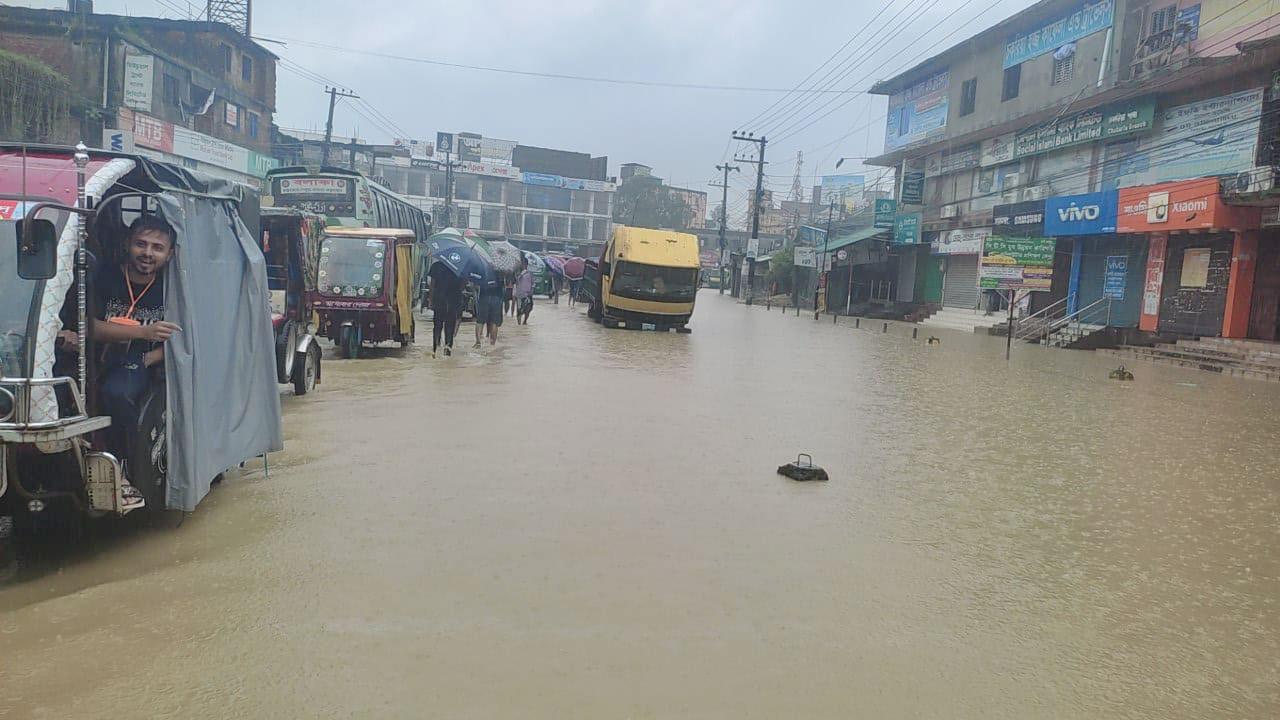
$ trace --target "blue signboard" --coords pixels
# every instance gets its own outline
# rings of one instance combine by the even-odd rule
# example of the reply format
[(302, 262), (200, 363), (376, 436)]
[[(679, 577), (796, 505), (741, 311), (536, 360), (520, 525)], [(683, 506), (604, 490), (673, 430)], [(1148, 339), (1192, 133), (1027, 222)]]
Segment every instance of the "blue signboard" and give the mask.
[(527, 185), (535, 185), (557, 187), (561, 185), (562, 178), (559, 176), (541, 173), (525, 172), (522, 175), (522, 182)]
[(1127, 281), (1127, 272), (1128, 256), (1107, 256), (1106, 261), (1106, 267), (1103, 293), (1105, 298), (1116, 300), (1123, 300), (1125, 296), (1125, 289)]
[(1115, 9), (1115, 0), (1102, 0), (1094, 4), (1088, 4), (1051, 24), (1010, 40), (1006, 45), (1003, 63), (1005, 69), (1015, 66), (1039, 56), (1053, 51), (1065, 45), (1112, 26)]
[(1116, 232), (1118, 193), (1114, 190), (1100, 192), (1048, 198), (1045, 202), (1044, 233), (1048, 236), (1071, 236), (1078, 235), (1111, 234)]

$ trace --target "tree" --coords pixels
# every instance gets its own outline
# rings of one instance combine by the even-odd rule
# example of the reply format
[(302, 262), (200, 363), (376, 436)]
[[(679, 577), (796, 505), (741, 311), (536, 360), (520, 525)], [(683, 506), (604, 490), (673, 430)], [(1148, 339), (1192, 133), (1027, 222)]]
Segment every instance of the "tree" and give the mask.
[(644, 176), (636, 176), (627, 180), (617, 191), (614, 204), (614, 221), (624, 225), (657, 229), (667, 228), (672, 229), (681, 228), (685, 226), (689, 210), (685, 203), (657, 178)]
[(771, 288), (776, 284), (778, 294), (791, 294), (794, 278), (794, 246), (788, 243), (786, 246), (772, 254), (766, 281)]

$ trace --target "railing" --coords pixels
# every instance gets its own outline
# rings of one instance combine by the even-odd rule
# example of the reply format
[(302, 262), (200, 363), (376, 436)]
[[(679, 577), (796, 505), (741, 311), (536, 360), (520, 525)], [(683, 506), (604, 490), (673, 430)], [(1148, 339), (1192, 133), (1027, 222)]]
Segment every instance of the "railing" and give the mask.
[(1069, 295), (1055, 302), (1039, 311), (1019, 320), (1015, 331), (1014, 340), (1020, 341), (1041, 340), (1045, 339), (1049, 333), (1045, 330), (1052, 324), (1068, 315), (1067, 308), (1074, 295)]
[[(1053, 326), (1045, 336), (1046, 346), (1060, 346), (1079, 339), (1083, 334), (1083, 325), (1087, 323), (1092, 324), (1100, 324), (1105, 327), (1110, 325), (1112, 302), (1111, 298), (1104, 297), (1073, 313), (1068, 315)], [(1064, 342), (1052, 340), (1052, 336), (1060, 333), (1069, 335), (1070, 339)]]
[[(8, 408), (0, 409), (5, 414), (0, 417), (0, 429), (13, 430), (45, 430), (84, 420), (88, 417), (81, 393), (72, 378), (65, 377), (47, 378), (9, 378), (0, 378), (0, 395), (4, 401), (0, 406), (8, 404)], [(45, 388), (50, 392), (56, 392), (57, 386), (64, 386), (68, 388), (76, 409), (76, 415), (69, 417), (60, 417), (54, 421), (31, 422), (31, 408), (35, 389)]]

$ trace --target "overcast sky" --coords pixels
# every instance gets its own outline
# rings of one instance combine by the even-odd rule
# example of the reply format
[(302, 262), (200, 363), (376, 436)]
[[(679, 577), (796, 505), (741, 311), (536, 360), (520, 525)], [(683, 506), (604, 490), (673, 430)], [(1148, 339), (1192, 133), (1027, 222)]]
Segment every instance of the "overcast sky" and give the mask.
[[(260, 0), (254, 3), (254, 35), (292, 41), (265, 46), (309, 72), (349, 87), (402, 130), (432, 141), (436, 131), (468, 131), (529, 144), (608, 156), (611, 175), (625, 162), (642, 162), (672, 183), (703, 190), (716, 175), (715, 167), (739, 148), (727, 138), (735, 128), (770, 135), (767, 186), (784, 197), (790, 188), (797, 150), (805, 151), (804, 186), (814, 186), (816, 176), (832, 173), (837, 157), (874, 155), (882, 151), (884, 97), (823, 94), (792, 94), (779, 109), (793, 116), (756, 119), (784, 93), (640, 86), (535, 77), (438, 66), (307, 46), (301, 40), (394, 55), (526, 71), (672, 83), (791, 89), (853, 37), (857, 38), (810, 83), (837, 69), (818, 86), (839, 90), (864, 89), (876, 79), (888, 77), (1031, 4), (1031, 0), (895, 0), (888, 6), (848, 1), (798, 2), (782, 0), (484, 0), (430, 3), (384, 0), (291, 2)], [(280, 67), (276, 122), (284, 128), (323, 129), (328, 100), (322, 84)], [(182, 0), (96, 0), (97, 12), (176, 17), (189, 6)], [(392, 132), (360, 116), (346, 100), (336, 112), (335, 132), (377, 141), (389, 140)], [(751, 166), (745, 164), (731, 191), (731, 207), (744, 205)], [(60, 7), (65, 3), (39, 0), (20, 4)], [(857, 162), (846, 162), (839, 172), (858, 171)], [(901, 33), (878, 48), (888, 34)]]

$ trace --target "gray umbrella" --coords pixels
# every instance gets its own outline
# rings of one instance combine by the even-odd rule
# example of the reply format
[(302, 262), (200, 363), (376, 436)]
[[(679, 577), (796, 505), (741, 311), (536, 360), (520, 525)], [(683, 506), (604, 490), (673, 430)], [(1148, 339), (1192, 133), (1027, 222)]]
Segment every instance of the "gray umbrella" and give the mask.
[(522, 268), (522, 252), (509, 242), (504, 240), (490, 243), (490, 251), (489, 255), (493, 266), (500, 274), (517, 274)]

